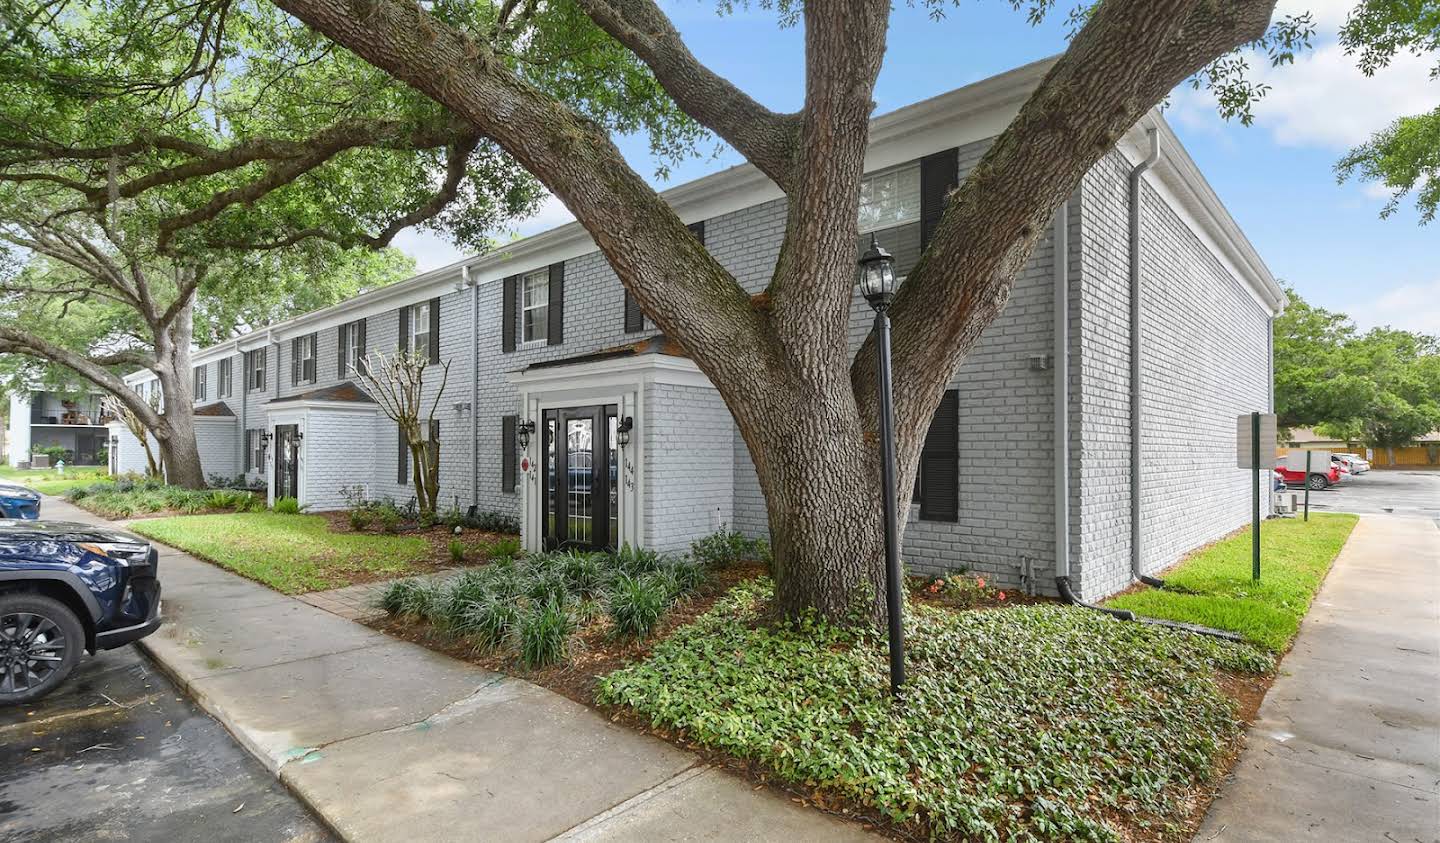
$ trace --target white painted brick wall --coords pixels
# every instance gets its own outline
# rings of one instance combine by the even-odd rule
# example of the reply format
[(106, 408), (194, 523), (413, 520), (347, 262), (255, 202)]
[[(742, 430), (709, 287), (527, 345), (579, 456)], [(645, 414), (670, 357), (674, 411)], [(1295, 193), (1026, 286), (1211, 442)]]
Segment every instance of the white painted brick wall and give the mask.
[[(1147, 183), (1143, 196), (1142, 274), (1144, 420), (1142, 478), (1144, 570), (1154, 573), (1193, 549), (1245, 524), (1250, 516), (1250, 472), (1234, 468), (1235, 415), (1269, 407), (1268, 314)], [(1128, 585), (1130, 564), (1128, 264), (1127, 162), (1114, 153), (1097, 165), (1082, 184), (1082, 298), (1081, 399), (1083, 411), (1080, 500), (1082, 515), (1077, 587), (1087, 599), (1109, 594)]]
[(323, 511), (343, 509), (347, 505), (340, 489), (365, 483), (374, 470), (376, 433), (378, 412), (334, 411), (311, 409), (307, 414), (301, 453), (305, 475), (304, 501), (308, 511)]
[(646, 453), (645, 545), (664, 551), (684, 551), (699, 538), (733, 522), (734, 423), (718, 392), (712, 388), (650, 383), (645, 389), (644, 401), (649, 421), (642, 435)]
[(239, 428), (237, 420), (229, 417), (197, 417), (195, 420), (196, 442), (200, 456), (203, 473), (207, 479), (213, 475), (218, 475), (229, 478), (239, 474), (239, 464), (236, 460), (237, 455), (236, 440)]

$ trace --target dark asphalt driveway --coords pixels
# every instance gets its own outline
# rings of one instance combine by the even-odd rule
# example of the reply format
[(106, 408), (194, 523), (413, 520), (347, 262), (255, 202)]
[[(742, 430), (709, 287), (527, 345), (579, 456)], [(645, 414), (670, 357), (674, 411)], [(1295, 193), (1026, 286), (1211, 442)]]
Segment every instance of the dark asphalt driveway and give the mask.
[(1337, 486), (1321, 492), (1312, 492), (1310, 499), (1312, 510), (1356, 513), (1361, 514), (1389, 514), (1440, 518), (1440, 470), (1379, 469), (1345, 479)]
[(333, 839), (290, 794), (219, 725), (180, 692), (131, 646), (85, 659), (59, 691), (30, 706), (0, 708), (0, 841), (288, 841), (329, 841)]

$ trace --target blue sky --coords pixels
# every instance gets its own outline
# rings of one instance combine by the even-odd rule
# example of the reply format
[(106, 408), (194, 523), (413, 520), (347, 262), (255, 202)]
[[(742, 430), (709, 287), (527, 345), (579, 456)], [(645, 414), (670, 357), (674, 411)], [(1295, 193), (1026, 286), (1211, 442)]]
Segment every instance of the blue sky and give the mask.
[[(1364, 78), (1334, 42), (1334, 34), (1352, 3), (1338, 0), (1281, 0), (1282, 11), (1309, 10), (1320, 27), (1315, 49), (1290, 67), (1258, 71), (1273, 90), (1256, 109), (1256, 121), (1250, 128), (1219, 119), (1207, 95), (1182, 88), (1173, 95), (1167, 117), (1194, 159), (1272, 270), (1312, 302), (1350, 314), (1363, 328), (1383, 324), (1440, 334), (1440, 222), (1422, 228), (1410, 203), (1387, 221), (1377, 218), (1385, 197), (1371, 185), (1335, 183), (1332, 164), (1348, 148), (1397, 116), (1440, 105), (1440, 84), (1428, 78), (1429, 67), (1440, 58), (1403, 58), (1378, 78)], [(1034, 28), (1004, 0), (965, 0), (936, 23), (920, 10), (896, 3), (885, 64), (876, 89), (878, 114), (1064, 50), (1064, 4), (1048, 23)], [(795, 110), (802, 102), (803, 46), (799, 29), (780, 30), (772, 13), (756, 9), (720, 18), (712, 0), (669, 0), (663, 3), (698, 58), (774, 110)], [(414, 255), (423, 270), (457, 258), (449, 245), (427, 235), (407, 234), (396, 243)], [(660, 187), (680, 183), (741, 161), (728, 149), (717, 156), (683, 162)], [(546, 229), (570, 217), (553, 199), (535, 218), (518, 225), (521, 234)], [(622, 140), (622, 149), (641, 173), (654, 177), (645, 142), (639, 138)]]

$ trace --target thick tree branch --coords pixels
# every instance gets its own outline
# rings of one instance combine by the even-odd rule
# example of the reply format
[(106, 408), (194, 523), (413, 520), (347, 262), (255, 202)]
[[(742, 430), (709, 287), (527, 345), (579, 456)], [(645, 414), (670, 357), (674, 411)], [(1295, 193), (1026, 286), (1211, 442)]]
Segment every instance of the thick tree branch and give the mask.
[[(929, 423), (929, 413), (957, 367), (1007, 301), (1013, 276), (1024, 266), (1056, 206), (1069, 197), (1089, 169), (1114, 148), (1119, 138), (1171, 89), (1221, 54), (1264, 35), (1275, 0), (1106, 0), (1096, 12), (962, 185), (952, 195), (931, 243), (900, 291), (893, 306), (897, 431), (901, 455), (915, 451)], [(852, 366), (852, 388), (867, 418), (874, 419), (874, 356), (872, 335)]]
[(71, 370), (118, 398), (152, 430), (162, 427), (163, 422), (158, 412), (144, 401), (118, 376), (109, 370), (111, 354), (94, 359), (12, 327), (0, 326), (0, 353), (16, 353), (59, 364)]
[[(566, 204), (585, 227), (629, 291), (665, 332), (685, 346), (703, 369), (712, 373), (762, 365), (770, 358), (771, 340), (744, 290), (689, 233), (673, 211), (629, 165), (603, 130), (516, 76), (488, 48), (416, 6), (391, 0), (372, 0), (360, 14), (349, 0), (277, 0), (277, 5), (405, 83), (435, 99), (495, 141)], [(755, 349), (749, 361), (738, 360), (733, 349)]]
[(725, 140), (787, 192), (793, 187), (795, 174), (795, 152), (801, 128), (801, 114), (781, 114), (770, 111), (700, 62), (690, 51), (666, 15), (653, 0), (578, 0), (580, 7), (601, 28), (644, 61), (659, 82), (684, 112)]

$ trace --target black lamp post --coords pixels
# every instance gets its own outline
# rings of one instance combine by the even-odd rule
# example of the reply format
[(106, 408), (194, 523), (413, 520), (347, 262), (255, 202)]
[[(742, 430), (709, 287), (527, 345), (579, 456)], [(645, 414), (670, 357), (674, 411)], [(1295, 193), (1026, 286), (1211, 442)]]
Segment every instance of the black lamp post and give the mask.
[(904, 648), (902, 618), (901, 572), (898, 553), (891, 370), (891, 357), (888, 310), (894, 295), (895, 281), (892, 255), (880, 247), (873, 234), (869, 247), (859, 260), (859, 283), (861, 292), (876, 312), (875, 329), (877, 340), (879, 379), (881, 464), (883, 511), (886, 560), (886, 598), (887, 602), (891, 692), (896, 695), (905, 681)]

